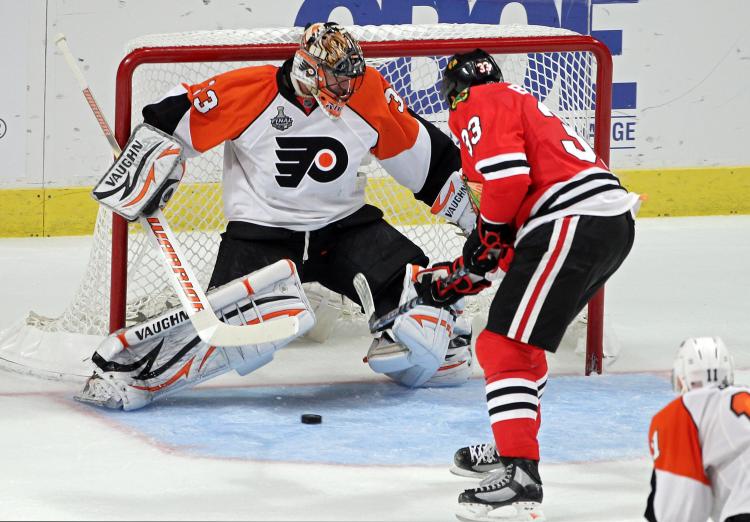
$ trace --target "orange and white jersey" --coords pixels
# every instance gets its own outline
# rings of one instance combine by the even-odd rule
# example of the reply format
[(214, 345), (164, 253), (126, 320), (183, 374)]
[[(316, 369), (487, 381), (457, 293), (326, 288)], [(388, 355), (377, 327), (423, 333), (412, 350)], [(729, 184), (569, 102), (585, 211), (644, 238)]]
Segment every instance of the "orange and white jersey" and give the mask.
[(730, 386), (722, 388), (713, 387), (693, 390), (672, 402), (653, 417), (649, 432), (650, 449), (655, 463), (651, 491), (645, 517), (652, 522), (705, 522), (710, 515), (715, 522), (722, 522), (735, 515), (750, 514), (750, 388)]
[(179, 138), (187, 147), (187, 155), (198, 155), (224, 142), (223, 196), (225, 217), (230, 221), (239, 221), (300, 231), (316, 230), (353, 213), (364, 205), (366, 177), (357, 173), (361, 163), (371, 152), (398, 182), (412, 190), (417, 198), (431, 206), (450, 173), (460, 168), (460, 153), (447, 135), (409, 111), (403, 100), (376, 69), (368, 66), (361, 86), (350, 99), (340, 118), (332, 120), (315, 104), (306, 107), (287, 82), (290, 60), (281, 67), (269, 66), (248, 67), (221, 74), (199, 84), (179, 86), (158, 102), (143, 108), (145, 121)]

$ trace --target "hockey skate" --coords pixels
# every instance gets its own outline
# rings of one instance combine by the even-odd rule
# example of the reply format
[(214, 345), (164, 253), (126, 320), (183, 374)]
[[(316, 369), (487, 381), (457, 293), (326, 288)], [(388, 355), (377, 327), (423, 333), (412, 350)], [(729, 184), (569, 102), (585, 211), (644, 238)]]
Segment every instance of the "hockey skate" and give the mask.
[(493, 473), (480, 483), (478, 488), (466, 490), (459, 496), (459, 510), (456, 514), (458, 519), (467, 522), (538, 522), (546, 520), (541, 509), (543, 494), (541, 480), (538, 473), (538, 463), (532, 460), (515, 458), (503, 458), (504, 470)]
[(454, 455), (454, 463), (450, 470), (453, 474), (466, 477), (477, 478), (483, 478), (487, 476), (492, 472), (502, 469), (504, 466), (499, 455), (497, 453), (495, 443), (483, 443), (460, 448)]
[(146, 403), (146, 399), (147, 393), (140, 393), (136, 390), (130, 391), (128, 396), (128, 392), (125, 384), (110, 376), (106, 375), (93, 374), (87, 381), (82, 391), (78, 394), (74, 396), (75, 400), (101, 407), (113, 409), (121, 409), (126, 401), (130, 404), (131, 402)]

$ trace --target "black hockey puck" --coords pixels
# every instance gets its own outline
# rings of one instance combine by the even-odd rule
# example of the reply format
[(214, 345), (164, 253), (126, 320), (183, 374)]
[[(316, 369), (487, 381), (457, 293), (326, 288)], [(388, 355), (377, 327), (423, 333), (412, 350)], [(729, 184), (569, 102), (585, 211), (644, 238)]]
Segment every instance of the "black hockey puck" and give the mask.
[(301, 422), (305, 424), (321, 424), (322, 422), (322, 416), (317, 414), (302, 414), (301, 417)]

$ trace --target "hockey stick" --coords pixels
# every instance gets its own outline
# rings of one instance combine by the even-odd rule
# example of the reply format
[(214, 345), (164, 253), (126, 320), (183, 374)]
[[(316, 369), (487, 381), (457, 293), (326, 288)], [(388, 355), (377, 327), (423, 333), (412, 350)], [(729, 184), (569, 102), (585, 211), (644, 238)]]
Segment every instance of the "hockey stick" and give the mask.
[[(360, 300), (361, 304), (366, 316), (371, 320), (375, 315), (375, 308), (371, 290), (368, 282), (363, 273), (357, 273), (353, 279), (353, 284), (356, 292)], [(371, 329), (371, 333), (378, 333), (376, 332)]]
[[(369, 319), (368, 324), (371, 333), (381, 332), (389, 327), (399, 316), (404, 314), (416, 307), (424, 304), (425, 300), (424, 295), (418, 295), (382, 316), (376, 317), (374, 313), (374, 305), (371, 304), (373, 312)], [(431, 282), (430, 286), (440, 283), (444, 286), (449, 286), (467, 275), (475, 282), (484, 279), (484, 278), (470, 272), (468, 268), (462, 267), (447, 277), (436, 280)], [(502, 251), (498, 249), (489, 251), (489, 260), (495, 262), (500, 259)], [(452, 301), (444, 303), (440, 306), (446, 307), (457, 301), (464, 296), (458, 295)], [(354, 279), (355, 285), (355, 289), (362, 300), (362, 295), (357, 287), (358, 282), (357, 279), (361, 274), (357, 274)], [(362, 276), (365, 285), (367, 285), (366, 279)], [(369, 294), (369, 285), (367, 289)], [(428, 287), (425, 292), (429, 291)], [(372, 300), (370, 293), (370, 301)]]
[[(371, 333), (381, 332), (389, 327), (400, 316), (421, 305), (426, 301), (423, 295), (418, 295), (382, 316), (376, 317), (373, 312), (368, 322), (368, 325)], [(441, 282), (444, 285), (449, 286), (470, 273), (468, 269), (464, 267), (451, 274), (450, 276), (432, 282), (431, 285)], [(456, 301), (462, 297), (457, 295)], [(445, 306), (453, 303), (446, 302)]]
[[(211, 306), (184, 254), (172, 230), (159, 208), (148, 215), (140, 216), (139, 220), (151, 242), (159, 251), (169, 279), (200, 338), (211, 346), (239, 346), (264, 343), (290, 337), (299, 331), (299, 323), (296, 317), (275, 318), (271, 321), (263, 322), (253, 325), (230, 325), (220, 321)], [(95, 116), (116, 157), (121, 154), (121, 149), (115, 138), (67, 44), (65, 36), (60, 33), (55, 37), (55, 42), (81, 87), (84, 97)]]

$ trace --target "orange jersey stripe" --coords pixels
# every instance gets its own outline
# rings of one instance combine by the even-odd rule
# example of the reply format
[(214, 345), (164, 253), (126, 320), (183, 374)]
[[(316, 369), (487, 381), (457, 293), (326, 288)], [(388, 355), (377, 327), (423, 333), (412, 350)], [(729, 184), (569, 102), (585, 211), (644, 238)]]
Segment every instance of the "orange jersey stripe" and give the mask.
[(218, 75), (201, 83), (190, 86), (184, 85), (192, 106), (190, 110), (190, 130), (193, 149), (203, 152), (228, 140), (234, 139), (246, 129), (265, 109), (278, 93), (278, 89), (276, 81), (277, 67), (268, 65), (242, 68)]
[(349, 107), (370, 124), (378, 134), (378, 142), (371, 150), (377, 159), (387, 159), (413, 147), (416, 141), (419, 130), (418, 122), (408, 113), (405, 103), (395, 91), (375, 68), (367, 67), (362, 84), (349, 101)]
[(692, 417), (683, 402), (681, 397), (672, 402), (655, 415), (652, 421), (649, 432), (650, 449), (654, 460), (655, 469), (668, 472), (698, 481), (706, 485), (711, 485), (704, 468), (698, 429)]

